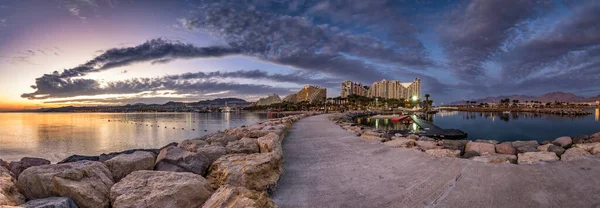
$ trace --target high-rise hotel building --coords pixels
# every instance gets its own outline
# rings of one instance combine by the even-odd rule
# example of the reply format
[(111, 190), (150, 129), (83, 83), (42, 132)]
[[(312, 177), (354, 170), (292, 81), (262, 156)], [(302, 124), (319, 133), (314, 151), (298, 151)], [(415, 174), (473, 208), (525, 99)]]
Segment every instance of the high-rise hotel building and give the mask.
[(378, 82), (374, 82), (371, 86), (363, 86), (362, 83), (356, 83), (349, 81), (344, 81), (341, 87), (340, 96), (344, 98), (350, 95), (354, 94), (369, 97), (379, 97), (389, 99), (391, 98), (396, 99), (412, 99), (415, 95), (417, 99), (421, 99), (421, 81), (418, 77), (413, 82), (403, 83), (397, 80), (383, 80)]

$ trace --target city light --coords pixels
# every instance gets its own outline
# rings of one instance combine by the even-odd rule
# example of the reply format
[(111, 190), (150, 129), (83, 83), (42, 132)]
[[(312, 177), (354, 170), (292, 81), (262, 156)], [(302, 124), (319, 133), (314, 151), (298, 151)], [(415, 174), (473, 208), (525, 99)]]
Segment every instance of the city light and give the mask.
[(418, 97), (417, 99), (417, 96), (413, 96), (412, 99), (413, 101), (417, 101)]

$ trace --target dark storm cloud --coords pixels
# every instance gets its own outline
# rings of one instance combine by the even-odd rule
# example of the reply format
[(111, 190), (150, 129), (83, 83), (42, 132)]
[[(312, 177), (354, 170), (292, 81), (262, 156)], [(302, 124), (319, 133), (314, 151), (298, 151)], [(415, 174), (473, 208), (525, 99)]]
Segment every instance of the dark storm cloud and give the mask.
[(300, 73), (284, 74), (269, 74), (263, 71), (258, 70), (240, 71), (229, 72), (207, 72), (188, 73), (177, 75), (171, 75), (155, 78), (138, 78), (121, 81), (108, 82), (104, 85), (96, 80), (86, 79), (59, 78), (58, 73), (52, 74), (48, 74), (36, 80), (36, 85), (31, 87), (37, 90), (32, 93), (28, 93), (22, 94), (22, 97), (34, 100), (38, 99), (61, 98), (88, 95), (115, 94), (126, 94), (137, 93), (146, 91), (169, 90), (177, 91), (178, 94), (195, 93), (208, 93), (229, 90), (241, 94), (266, 94), (275, 93), (286, 94), (290, 93), (290, 88), (273, 87), (266, 85), (242, 84), (217, 82), (212, 79), (217, 78), (241, 78), (259, 80), (270, 80), (278, 82), (289, 82), (299, 84), (315, 84), (323, 86), (337, 86), (341, 81), (332, 81), (331, 79), (317, 78), (312, 78), (305, 74)]
[(207, 47), (198, 47), (188, 44), (161, 39), (153, 39), (135, 47), (117, 48), (111, 49), (106, 51), (100, 55), (82, 65), (70, 69), (66, 69), (61, 73), (52, 73), (60, 78), (68, 78), (82, 76), (90, 72), (96, 72), (141, 62), (165, 63), (171, 60), (178, 59), (206, 58), (215, 57), (220, 57), (230, 55), (239, 54), (238, 50), (226, 47), (217, 46)]
[(441, 33), (441, 38), (445, 48), (446, 54), (450, 60), (450, 68), (457, 73), (460, 78), (467, 80), (473, 80), (482, 78), (486, 75), (483, 69), (483, 63), (500, 51), (500, 46), (508, 39), (512, 37), (511, 29), (518, 27), (518, 24), (536, 15), (536, 7), (543, 6), (547, 6), (542, 1), (520, 0), (472, 0), (465, 8), (461, 7), (453, 11), (449, 16), (449, 20), (443, 23), (440, 29)]
[(242, 70), (227, 72), (222, 72), (218, 71), (205, 73), (206, 72), (187, 73), (176, 75), (165, 76), (164, 79), (176, 80), (197, 79), (224, 78), (240, 78), (260, 80), (269, 80), (277, 82), (288, 82), (297, 84), (302, 85), (317, 85), (327, 87), (336, 87), (340, 84), (342, 80), (326, 78), (312, 78), (309, 74), (305, 73), (298, 72), (289, 74), (280, 74), (278, 73), (272, 74), (256, 69), (254, 70)]
[[(224, 40), (232, 47), (241, 50), (245, 53), (266, 60), (312, 71), (323, 70), (315, 67), (321, 65), (333, 65), (323, 61), (335, 61), (337, 65), (346, 67), (331, 67), (325, 72), (332, 75), (355, 79), (373, 79), (380, 78), (382, 74), (364, 62), (350, 59), (343, 55), (347, 55), (374, 61), (404, 65), (419, 68), (433, 64), (422, 54), (407, 52), (407, 48), (392, 41), (385, 41), (366, 35), (356, 35), (325, 24), (315, 25), (306, 17), (275, 14), (267, 11), (259, 11), (251, 9), (237, 8), (232, 8), (225, 4), (212, 4), (201, 8), (201, 12), (197, 16), (183, 20), (184, 27), (191, 29), (199, 29), (210, 33)], [(298, 58), (304, 59), (302, 61), (292, 60)]]
[[(584, 69), (577, 69), (577, 66), (595, 63), (600, 57), (600, 2), (593, 2), (574, 9), (573, 14), (561, 20), (552, 31), (534, 37), (528, 40), (509, 51), (502, 58), (504, 69), (504, 77), (508, 79), (519, 80), (533, 78), (528, 76), (538, 72), (542, 72), (548, 68), (561, 67), (561, 72), (571, 71), (572, 66), (576, 68), (568, 73), (568, 77), (578, 78), (570, 80), (587, 79), (579, 75), (590, 75), (597, 78), (600, 73), (600, 68), (595, 64), (591, 69), (589, 66)], [(534, 80), (545, 80), (546, 78), (541, 77)]]

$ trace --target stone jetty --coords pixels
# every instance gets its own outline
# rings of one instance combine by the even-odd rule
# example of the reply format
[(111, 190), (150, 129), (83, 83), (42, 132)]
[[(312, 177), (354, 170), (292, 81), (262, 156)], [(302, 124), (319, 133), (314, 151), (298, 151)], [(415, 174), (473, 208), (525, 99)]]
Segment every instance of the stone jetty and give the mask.
[(339, 113), (328, 117), (333, 121), (344, 129), (353, 132), (357, 135), (366, 140), (378, 142), (391, 147), (406, 148), (424, 152), (429, 155), (439, 157), (458, 157), (486, 163), (536, 164), (557, 161), (571, 161), (593, 156), (597, 155), (600, 156), (600, 132), (590, 135), (583, 135), (573, 138), (565, 136), (546, 141), (540, 144), (536, 141), (523, 141), (505, 142), (499, 143), (493, 140), (478, 140), (474, 141), (464, 140), (449, 140), (441, 138), (432, 138), (423, 136), (409, 135), (390, 135), (383, 131), (363, 126), (359, 126), (354, 123), (355, 116), (363, 116), (369, 113), (357, 112), (349, 112), (341, 114)]
[(158, 149), (138, 149), (93, 156), (76, 155), (66, 158), (57, 164), (52, 164), (43, 158), (24, 158), (19, 161), (11, 162), (0, 160), (0, 207), (80, 207), (85, 208), (158, 207), (278, 207), (269, 197), (269, 193), (275, 190), (282, 171), (283, 153), (282, 142), (287, 132), (295, 121), (319, 113), (313, 112), (306, 112), (301, 114), (291, 115), (282, 118), (272, 119), (252, 125), (236, 127), (179, 143), (173, 143)]

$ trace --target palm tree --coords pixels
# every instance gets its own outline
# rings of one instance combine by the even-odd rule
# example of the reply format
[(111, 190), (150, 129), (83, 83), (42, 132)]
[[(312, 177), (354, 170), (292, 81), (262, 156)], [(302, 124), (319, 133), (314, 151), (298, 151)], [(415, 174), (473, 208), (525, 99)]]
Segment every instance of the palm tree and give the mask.
[(424, 103), (426, 107), (426, 110), (430, 109), (429, 108), (429, 100), (430, 94), (425, 94), (425, 103)]

